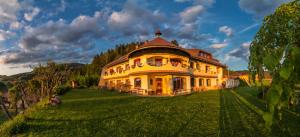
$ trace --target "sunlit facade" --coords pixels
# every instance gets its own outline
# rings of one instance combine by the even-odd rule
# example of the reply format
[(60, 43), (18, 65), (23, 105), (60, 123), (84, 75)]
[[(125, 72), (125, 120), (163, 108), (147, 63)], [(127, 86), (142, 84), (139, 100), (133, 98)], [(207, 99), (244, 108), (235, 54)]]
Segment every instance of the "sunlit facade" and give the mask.
[(223, 77), (223, 69), (226, 67), (217, 60), (209, 53), (199, 49), (187, 49), (173, 44), (160, 37), (161, 33), (157, 31), (156, 38), (150, 41), (146, 41), (143, 45), (138, 46), (135, 50), (122, 57), (107, 64), (102, 71), (99, 86), (103, 87), (112, 88), (125, 92), (135, 93), (141, 95), (163, 95), (167, 96), (185, 94), (195, 91), (200, 91), (218, 89), (222, 87)]

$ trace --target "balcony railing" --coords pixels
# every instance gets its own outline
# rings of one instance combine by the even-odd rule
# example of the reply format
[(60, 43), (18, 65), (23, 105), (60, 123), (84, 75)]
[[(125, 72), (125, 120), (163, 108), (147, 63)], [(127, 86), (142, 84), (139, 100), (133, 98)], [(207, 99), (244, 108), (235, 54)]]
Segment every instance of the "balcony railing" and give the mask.
[(202, 69), (192, 68), (187, 65), (189, 64), (179, 63), (173, 63), (169, 61), (169, 62), (165, 64), (159, 63), (148, 63), (150, 62), (144, 63), (139, 63), (134, 65), (130, 65), (130, 69), (124, 70), (126, 69), (122, 69), (122, 71), (120, 72), (109, 73), (109, 72), (103, 77), (108, 78), (123, 76), (127, 75), (131, 73), (151, 71), (160, 71), (169, 70), (173, 71), (184, 72), (196, 75), (206, 75), (217, 76), (218, 74), (218, 73), (214, 71), (210, 71), (206, 72), (206, 71)]

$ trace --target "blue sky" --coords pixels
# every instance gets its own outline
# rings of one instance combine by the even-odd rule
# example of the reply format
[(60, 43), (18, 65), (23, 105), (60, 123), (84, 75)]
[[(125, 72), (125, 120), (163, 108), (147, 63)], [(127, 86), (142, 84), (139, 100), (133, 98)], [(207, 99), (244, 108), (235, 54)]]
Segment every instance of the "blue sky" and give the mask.
[(31, 66), (51, 60), (59, 62), (68, 62), (89, 63), (94, 55), (113, 47), (117, 44), (138, 41), (145, 41), (153, 38), (154, 31), (160, 28), (163, 37), (170, 41), (176, 39), (182, 47), (189, 48), (199, 48), (210, 52), (223, 63), (228, 65), (230, 69), (236, 70), (247, 69), (247, 65), (249, 53), (249, 46), (253, 38), (261, 25), (263, 17), (273, 12), (277, 7), (283, 3), (289, 2), (291, 0), (150, 0), (116, 0), (112, 1), (104, 0), (45, 0), (41, 1), (27, 0), (0, 0), (0, 75), (10, 75), (32, 70)]

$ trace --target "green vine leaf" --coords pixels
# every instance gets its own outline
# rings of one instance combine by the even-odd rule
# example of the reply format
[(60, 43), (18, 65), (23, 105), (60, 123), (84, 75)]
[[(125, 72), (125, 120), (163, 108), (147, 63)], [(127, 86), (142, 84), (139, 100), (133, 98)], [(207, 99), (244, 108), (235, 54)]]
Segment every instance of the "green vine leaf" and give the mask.
[(279, 73), (282, 78), (286, 80), (288, 79), (290, 75), (293, 68), (293, 66), (289, 65), (284, 65), (280, 70), (280, 72)]
[[(281, 110), (290, 108), (293, 104), (292, 100), (295, 98), (295, 85), (300, 84), (300, 38), (300, 18), (300, 0), (296, 0), (289, 3), (281, 5), (274, 13), (270, 15), (265, 17), (264, 21), (259, 31), (252, 42), (250, 47), (249, 66), (248, 66), (251, 76), (251, 80), (255, 82), (257, 77), (259, 81), (263, 81), (265, 72), (266, 70), (270, 73), (272, 77), (272, 81), (267, 94), (267, 101), (268, 111), (262, 116), (265, 121), (266, 128), (270, 129), (275, 118), (274, 113), (278, 113), (279, 118), (283, 117)], [(263, 88), (257, 88), (264, 92)]]
[(275, 61), (276, 63), (276, 57), (271, 54), (268, 55), (263, 58), (263, 61), (268, 70), (273, 70), (275, 68), (276, 64)]

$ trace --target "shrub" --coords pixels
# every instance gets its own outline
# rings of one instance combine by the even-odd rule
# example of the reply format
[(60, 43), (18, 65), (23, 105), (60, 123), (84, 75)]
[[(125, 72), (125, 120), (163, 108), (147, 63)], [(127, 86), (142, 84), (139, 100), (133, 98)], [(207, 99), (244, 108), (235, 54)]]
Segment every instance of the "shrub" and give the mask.
[(99, 77), (96, 75), (88, 75), (84, 76), (77, 76), (75, 79), (75, 80), (79, 85), (77, 86), (82, 87), (86, 87), (97, 86), (99, 81)]
[(29, 128), (27, 124), (26, 123), (26, 117), (25, 119), (24, 115), (19, 115), (17, 116), (12, 120), (5, 123), (1, 126), (0, 131), (1, 136), (10, 136), (15, 135), (21, 133)]
[(65, 94), (69, 89), (70, 91), (70, 87), (68, 86), (57, 86), (56, 88), (55, 86), (54, 93), (54, 94), (61, 95)]

